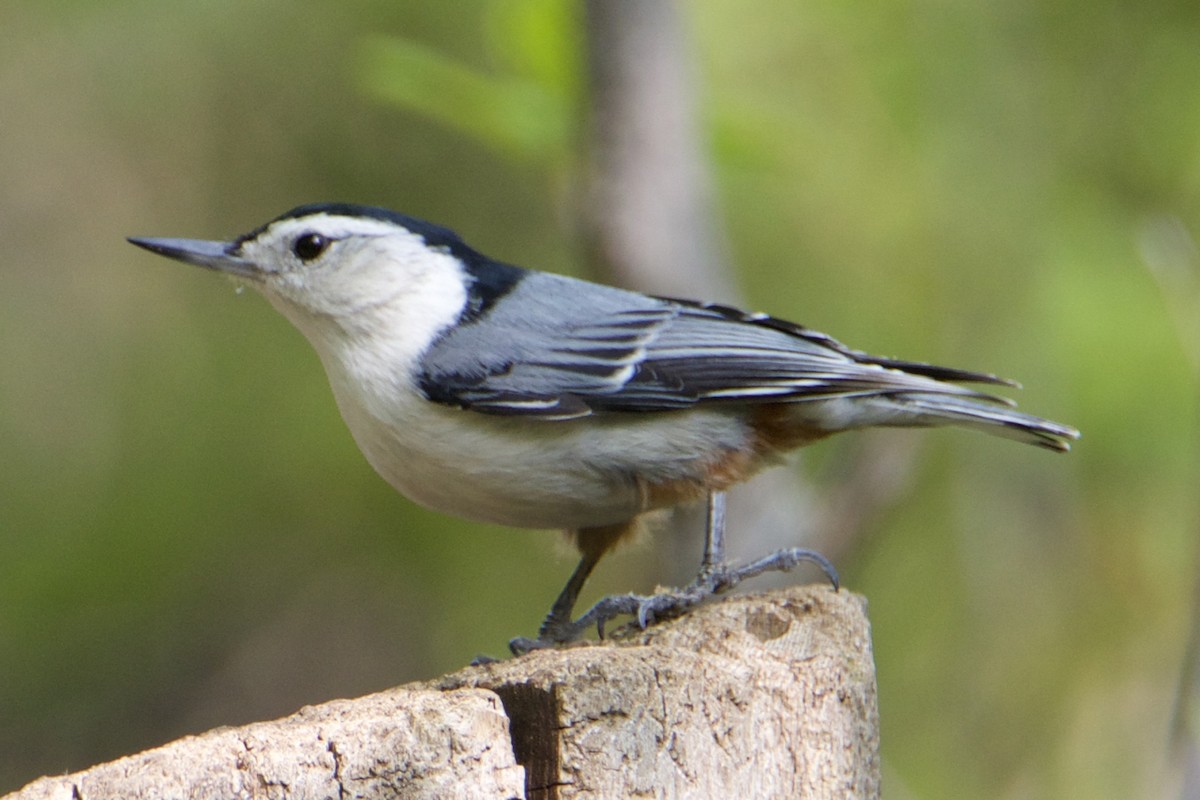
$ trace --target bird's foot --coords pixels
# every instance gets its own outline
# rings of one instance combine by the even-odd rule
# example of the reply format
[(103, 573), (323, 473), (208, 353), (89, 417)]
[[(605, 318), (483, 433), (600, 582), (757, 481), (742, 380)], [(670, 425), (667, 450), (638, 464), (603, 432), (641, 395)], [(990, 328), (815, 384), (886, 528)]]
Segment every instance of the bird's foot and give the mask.
[(604, 639), (604, 629), (607, 622), (619, 616), (636, 615), (642, 603), (653, 598), (634, 594), (624, 594), (604, 597), (578, 619), (560, 618), (553, 613), (543, 622), (536, 639), (521, 637), (510, 640), (509, 646), (514, 655), (521, 655), (532, 650), (542, 649), (575, 641), (585, 635), (591, 627), (595, 626), (600, 637)]
[(542, 625), (537, 639), (519, 637), (510, 641), (510, 650), (516, 655), (575, 641), (595, 625), (600, 638), (604, 638), (606, 625), (617, 617), (632, 616), (641, 630), (657, 622), (680, 616), (711, 597), (727, 592), (743, 581), (769, 571), (789, 571), (804, 561), (816, 563), (836, 590), (839, 586), (839, 577), (833, 565), (820, 553), (802, 548), (791, 548), (778, 551), (739, 567), (723, 564), (707, 565), (693, 582), (684, 587), (657, 592), (651, 595), (626, 594), (604, 597), (576, 620), (556, 619), (553, 614)]

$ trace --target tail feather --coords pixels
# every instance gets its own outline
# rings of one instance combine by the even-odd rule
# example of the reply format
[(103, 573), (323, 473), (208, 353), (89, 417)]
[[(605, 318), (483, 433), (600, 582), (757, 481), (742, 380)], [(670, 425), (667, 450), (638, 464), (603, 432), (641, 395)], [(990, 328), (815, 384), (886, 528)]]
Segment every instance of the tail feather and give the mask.
[(1035, 445), (1057, 452), (1070, 451), (1070, 442), (1081, 436), (1076, 429), (1053, 421), (1016, 411), (1004, 405), (985, 402), (961, 396), (935, 393), (892, 394), (887, 400), (906, 413), (896, 423), (902, 425), (934, 425), (953, 424), (976, 429), (995, 435)]

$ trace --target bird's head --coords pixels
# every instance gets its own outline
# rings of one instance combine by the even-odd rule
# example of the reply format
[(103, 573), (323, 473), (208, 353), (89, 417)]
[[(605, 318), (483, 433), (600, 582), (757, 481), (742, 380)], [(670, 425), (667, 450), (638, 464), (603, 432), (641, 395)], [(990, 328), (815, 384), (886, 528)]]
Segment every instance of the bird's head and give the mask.
[(317, 344), (316, 338), (330, 336), (331, 329), (359, 333), (364, 326), (400, 328), (399, 333), (426, 339), (458, 317), (465, 305), (471, 283), (464, 262), (480, 257), (448, 229), (381, 208), (329, 203), (301, 206), (230, 242), (167, 238), (130, 238), (130, 242), (157, 254), (231, 275), (252, 285)]

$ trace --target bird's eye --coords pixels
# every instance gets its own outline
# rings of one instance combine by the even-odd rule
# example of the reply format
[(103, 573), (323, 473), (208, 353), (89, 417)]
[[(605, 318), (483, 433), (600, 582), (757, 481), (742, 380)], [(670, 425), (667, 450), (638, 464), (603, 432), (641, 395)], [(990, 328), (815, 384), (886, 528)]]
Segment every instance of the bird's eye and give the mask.
[(292, 249), (294, 254), (302, 261), (307, 262), (317, 258), (328, 248), (331, 240), (318, 233), (307, 233), (298, 237), (293, 244)]

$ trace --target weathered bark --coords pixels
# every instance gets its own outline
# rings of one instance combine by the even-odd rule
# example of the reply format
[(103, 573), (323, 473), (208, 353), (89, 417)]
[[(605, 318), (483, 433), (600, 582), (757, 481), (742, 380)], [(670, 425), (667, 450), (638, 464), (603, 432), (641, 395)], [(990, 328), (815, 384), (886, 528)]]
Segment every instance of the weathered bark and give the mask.
[(42, 778), (4, 800), (169, 800), (173, 798), (393, 798), (399, 789), (406, 798), (523, 798), (523, 772), (513, 759), (505, 713), (495, 693), (484, 690), (438, 691), (408, 686), (353, 700), (339, 700), (306, 708), (284, 719), (232, 728), (220, 728), (70, 775)]
[(308, 708), (281, 720), (211, 731), (78, 773), (36, 781), (5, 800), (228, 797), (297, 798), (377, 798), (755, 797), (876, 798), (879, 785), (878, 730), (872, 651), (862, 598), (821, 587), (804, 587), (713, 603), (683, 618), (604, 643), (536, 652), (521, 658), (462, 670), (434, 681), (412, 684), (355, 700), (340, 700)]

